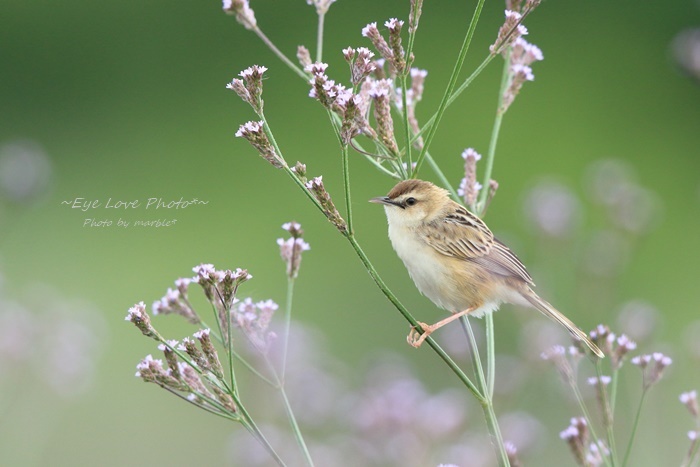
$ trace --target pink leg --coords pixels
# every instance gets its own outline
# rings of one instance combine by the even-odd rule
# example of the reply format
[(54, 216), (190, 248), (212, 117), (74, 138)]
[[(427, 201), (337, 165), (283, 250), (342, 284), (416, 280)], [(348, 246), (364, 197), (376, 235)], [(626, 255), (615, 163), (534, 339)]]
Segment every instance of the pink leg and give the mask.
[(432, 325), (428, 325), (422, 322), (417, 322), (422, 329), (422, 333), (419, 333), (415, 326), (411, 330), (407, 338), (407, 342), (416, 349), (423, 343), (426, 338), (436, 330), (449, 323), (475, 310), (478, 307), (472, 307), (457, 313), (454, 313), (450, 316)]

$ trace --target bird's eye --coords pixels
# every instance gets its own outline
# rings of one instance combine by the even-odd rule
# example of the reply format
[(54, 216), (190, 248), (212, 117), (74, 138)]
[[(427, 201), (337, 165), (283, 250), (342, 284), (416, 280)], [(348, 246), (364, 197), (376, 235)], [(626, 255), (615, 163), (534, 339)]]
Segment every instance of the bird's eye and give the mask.
[(417, 200), (413, 197), (410, 197), (406, 199), (405, 204), (408, 206), (412, 206), (416, 204)]

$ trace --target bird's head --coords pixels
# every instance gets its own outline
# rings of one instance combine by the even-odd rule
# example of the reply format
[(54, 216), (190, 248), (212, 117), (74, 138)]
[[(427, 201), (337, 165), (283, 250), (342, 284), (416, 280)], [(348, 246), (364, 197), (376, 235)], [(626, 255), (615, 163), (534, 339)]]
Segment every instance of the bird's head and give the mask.
[(371, 202), (384, 205), (386, 214), (390, 225), (410, 227), (419, 225), (426, 222), (430, 222), (433, 218), (440, 215), (449, 205), (450, 199), (447, 191), (429, 182), (415, 179), (400, 181), (386, 196), (373, 198), (369, 200)]

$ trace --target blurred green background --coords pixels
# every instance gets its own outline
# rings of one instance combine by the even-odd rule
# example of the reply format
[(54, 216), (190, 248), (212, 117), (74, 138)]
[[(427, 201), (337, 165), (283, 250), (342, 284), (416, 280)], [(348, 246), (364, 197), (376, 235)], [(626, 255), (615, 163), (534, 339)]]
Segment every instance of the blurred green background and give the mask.
[[(23, 364), (0, 366), (0, 465), (238, 465), (226, 448), (230, 432), (241, 429), (190, 407), (133, 377), (136, 363), (156, 347), (123, 320), (128, 308), (140, 299), (149, 304), (198, 263), (210, 262), (220, 268), (247, 267), (254, 277), (241, 293), (260, 299), (284, 300), (286, 281), (275, 240), (284, 234), (279, 225), (293, 219), (302, 223), (312, 249), (305, 256), (295, 298), (295, 319), (321, 329), (330, 353), (360, 374), (378, 355), (391, 350), (411, 360), (417, 374), (434, 390), (458, 384), (427, 348), (416, 352), (405, 344), (407, 324), (376, 289), (349, 246), (315, 210), (281, 171), (275, 171), (233, 132), (255, 115), (223, 85), (252, 63), (268, 66), (264, 92), (266, 114), (288, 161), (306, 162), (310, 175), (321, 175), (339, 207), (343, 205), (339, 153), (324, 110), (307, 96), (308, 86), (278, 61), (256, 37), (222, 12), (219, 2), (91, 2), (70, 0), (63, 2), (4, 2), (0, 31), (0, 119), (0, 144), (7, 155), (18, 147), (46, 154), (50, 165), (38, 163), (37, 190), (26, 195), (4, 195), (0, 209), (0, 263), (3, 303), (19, 303), (41, 319), (59, 300), (70, 315), (77, 308), (94, 333), (86, 354), (72, 357), (95, 360), (89, 385), (59, 394)], [(677, 68), (670, 49), (674, 37), (683, 29), (700, 26), (700, 7), (690, 0), (663, 3), (595, 0), (586, 2), (546, 2), (528, 18), (529, 40), (542, 48), (546, 60), (533, 66), (536, 80), (527, 84), (505, 118), (493, 174), (501, 185), (488, 213), (489, 225), (515, 248), (549, 298), (586, 330), (601, 322), (617, 327), (617, 311), (628, 300), (644, 300), (659, 310), (653, 340), (638, 351), (662, 350), (675, 358), (667, 379), (654, 389), (644, 416), (634, 465), (678, 465), (688, 445), (685, 433), (693, 424), (676, 397), (681, 391), (700, 387), (700, 361), (684, 343), (700, 337), (687, 334), (700, 308), (700, 86)], [(575, 265), (586, 262), (585, 239), (607, 222), (586, 178), (596, 160), (617, 159), (654, 198), (653, 224), (630, 243), (629, 256), (613, 277), (582, 278)], [(418, 294), (387, 240), (384, 214), (364, 200), (386, 193), (393, 184), (355, 154), (351, 159), (355, 220), (360, 242), (394, 291), (419, 319), (432, 322), (444, 315)], [(501, 64), (497, 59), (447, 113), (430, 150), (455, 185), (462, 176), (461, 150), (472, 146), (485, 155), (494, 115)], [(418, 120), (425, 121), (437, 107), (476, 2), (426, 2), (415, 49), (416, 65), (429, 71)], [(370, 44), (359, 33), (366, 23), (407, 16), (408, 2), (339, 0), (327, 14), (325, 56), (331, 77), (345, 82), (346, 70), (340, 48)], [(548, 431), (541, 448), (525, 459), (527, 465), (574, 465), (558, 435), (575, 411), (557, 387), (555, 371), (550, 370), (545, 388), (531, 386), (510, 404), (537, 415)], [(529, 190), (545, 179), (565, 186), (581, 202), (574, 240), (539, 239), (524, 210)], [(314, 50), (316, 14), (304, 1), (252, 1), (259, 25), (283, 52), (293, 57), (299, 43)], [(114, 212), (102, 208), (84, 212), (60, 204), (76, 198), (107, 200), (200, 198), (209, 204), (181, 210)], [(502, 2), (487, 2), (464, 70), (469, 73), (485, 56), (504, 15)], [(498, 353), (519, 353), (519, 328), (541, 316), (508, 307), (496, 315)], [(83, 227), (84, 219), (121, 219), (177, 219), (175, 226), (159, 228)], [(52, 348), (31, 335), (15, 344), (34, 353), (34, 361), (49, 361)], [(155, 321), (168, 337), (180, 338), (194, 331), (173, 317)], [(475, 407), (474, 429), (484, 429)], [(629, 398), (639, 396), (631, 376)], [(622, 411), (635, 404), (623, 398)], [(423, 178), (436, 179), (426, 166)]]

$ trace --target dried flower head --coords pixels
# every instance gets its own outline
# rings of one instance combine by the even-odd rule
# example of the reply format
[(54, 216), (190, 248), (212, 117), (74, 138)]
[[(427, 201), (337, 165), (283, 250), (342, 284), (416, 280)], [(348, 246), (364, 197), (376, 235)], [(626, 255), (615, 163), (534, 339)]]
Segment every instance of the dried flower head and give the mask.
[(685, 405), (688, 410), (695, 419), (698, 419), (699, 415), (698, 403), (697, 398), (697, 390), (693, 390), (688, 392), (682, 393), (679, 397), (680, 402)]
[(200, 349), (192, 339), (186, 336), (178, 346), (178, 350), (186, 352), (191, 359), (192, 359), (192, 363), (204, 371), (211, 371), (211, 368), (209, 362)]
[(264, 130), (264, 121), (250, 121), (238, 127), (240, 128), (235, 134), (236, 137), (242, 137), (251, 143), (261, 156), (276, 168), (281, 168), (287, 164), (282, 157), (278, 155), (268, 138)]
[(534, 81), (534, 76), (530, 67), (522, 64), (516, 64), (511, 66), (510, 83), (504, 92), (502, 100), (502, 104), (499, 110), (502, 114), (506, 111), (515, 99), (523, 85), (527, 81)]
[(313, 5), (316, 9), (318, 15), (323, 15), (327, 12), (330, 7), (336, 0), (307, 0), (307, 5)]
[[(354, 94), (352, 90), (346, 89), (344, 85), (337, 84), (326, 75), (325, 71), (328, 65), (324, 63), (315, 63), (306, 67), (305, 71), (312, 75), (310, 82), (312, 86), (309, 96), (318, 100), (323, 106), (337, 114), (342, 118), (341, 135), (342, 142), (347, 145), (352, 138), (360, 134), (364, 134), (373, 139), (377, 138), (376, 134), (367, 121), (367, 115), (368, 105), (366, 97), (361, 94)], [(346, 48), (347, 54), (351, 52)]]
[(510, 59), (512, 64), (520, 64), (528, 66), (537, 61), (541, 61), (544, 59), (542, 51), (536, 46), (527, 42), (524, 38), (520, 37), (515, 40), (512, 47)]
[(483, 157), (472, 148), (467, 148), (462, 153), (462, 157), (465, 161), (464, 166), (464, 170), (465, 176), (460, 183), (460, 186), (458, 190), (458, 195), (462, 197), (467, 206), (474, 206), (476, 202), (478, 194), (482, 187), (476, 180), (476, 170), (477, 162)]
[(566, 384), (571, 384), (574, 380), (574, 372), (572, 367), (566, 356), (566, 349), (560, 345), (556, 345), (541, 354), (541, 358), (546, 361), (549, 361), (553, 363)]
[(182, 379), (179, 368), (177, 357), (174, 351), (179, 345), (178, 341), (172, 340), (167, 340), (167, 341), (158, 345), (158, 349), (163, 352), (167, 363), (168, 367), (169, 374), (178, 380)]
[(511, 45), (520, 37), (528, 33), (527, 29), (521, 23), (523, 18), (521, 14), (515, 11), (509, 10), (505, 10), (505, 23), (500, 27), (496, 41), (489, 48), (492, 54), (496, 54), (501, 53)]
[(417, 29), (422, 11), (423, 0), (411, 0), (410, 4), (409, 21), (409, 34), (414, 34)]
[(125, 320), (133, 323), (146, 337), (157, 338), (157, 334), (150, 321), (150, 318), (145, 310), (145, 305), (143, 301), (141, 301), (129, 309)]
[(253, 109), (258, 115), (262, 115), (264, 103), (262, 99), (262, 84), (263, 74), (267, 69), (266, 67), (253, 65), (238, 74), (244, 79), (234, 79), (226, 85), (226, 88), (235, 91), (241, 99), (250, 104)]
[(389, 45), (380, 33), (377, 27), (377, 23), (373, 22), (366, 25), (362, 30), (362, 36), (367, 38), (371, 41), (375, 48), (386, 62), (393, 65), (393, 52)]
[(223, 0), (222, 5), (225, 13), (231, 15), (235, 15), (237, 21), (247, 29), (252, 30), (257, 28), (256, 18), (253, 10), (250, 8), (248, 0)]
[(403, 74), (406, 67), (406, 57), (401, 42), (401, 32), (404, 22), (395, 18), (392, 18), (384, 23), (389, 32), (389, 42), (392, 52), (392, 65), (398, 74)]
[(187, 298), (187, 289), (192, 280), (188, 278), (182, 278), (175, 281), (177, 287), (174, 289), (168, 288), (166, 294), (159, 300), (153, 302), (152, 309), (153, 316), (158, 315), (175, 314), (183, 317), (193, 324), (197, 324), (201, 321), (199, 317), (191, 306)]
[(235, 297), (237, 290), (241, 283), (253, 278), (246, 270), (238, 268), (234, 271), (230, 270), (216, 270), (212, 264), (202, 264), (193, 268), (196, 276), (192, 279), (201, 286), (207, 298), (217, 311), (219, 324), (220, 324), (223, 338), (228, 340), (228, 314), (230, 309), (238, 301)]
[(308, 66), (312, 64), (312, 61), (309, 50), (304, 46), (301, 45), (297, 47), (297, 52), (296, 56), (302, 68), (306, 68)]
[(407, 65), (405, 54), (401, 42), (400, 32), (404, 22), (394, 18), (383, 23), (389, 32), (389, 42), (387, 42), (379, 32), (376, 21), (365, 26), (362, 30), (362, 35), (370, 40), (375, 48), (390, 67), (390, 75), (392, 76), (398, 73), (403, 73)]
[(586, 448), (588, 441), (588, 427), (585, 419), (581, 417), (576, 418), (572, 418), (568, 427), (560, 433), (560, 439), (567, 441), (573, 456), (577, 463), (581, 465), (585, 465), (586, 453), (587, 449)]
[(223, 378), (224, 374), (217, 352), (210, 338), (210, 329), (203, 329), (193, 334), (193, 337), (199, 341), (203, 353), (207, 361), (207, 367), (213, 374), (219, 378)]
[(306, 188), (310, 190), (320, 205), (329, 221), (335, 225), (337, 229), (343, 233), (347, 231), (347, 224), (338, 211), (333, 202), (323, 183), (322, 176), (318, 176), (310, 180), (305, 184)]
[(171, 371), (164, 369), (162, 360), (153, 359), (152, 355), (147, 355), (137, 366), (137, 371), (134, 375), (144, 380), (144, 382), (150, 382), (155, 383), (162, 387), (168, 388), (177, 391), (186, 391), (187, 387), (185, 383), (173, 376)]
[(588, 447), (585, 460), (587, 466), (596, 467), (601, 465), (606, 462), (605, 458), (609, 456), (610, 452), (606, 445), (601, 441), (599, 439), (598, 443), (591, 443)]
[(298, 161), (297, 162), (294, 167), (291, 168), (291, 171), (295, 173), (297, 176), (302, 182), (302, 183), (306, 183), (307, 182), (306, 173), (306, 165)]
[(294, 279), (297, 277), (302, 257), (302, 252), (310, 250), (310, 246), (301, 238), (303, 234), (300, 224), (293, 222), (283, 224), (282, 228), (286, 230), (291, 234), (290, 238), (285, 240), (281, 238), (277, 239), (277, 243), (280, 247), (280, 254), (287, 266), (287, 274), (290, 279)]
[(637, 347), (636, 343), (630, 339), (624, 334), (622, 334), (617, 338), (616, 343), (617, 344), (614, 350), (611, 355), (611, 364), (614, 370), (618, 369), (621, 367), (626, 355)]
[(521, 467), (523, 465), (518, 456), (518, 452), (516, 446), (511, 441), (507, 441), (503, 444), (511, 467)]
[(254, 348), (262, 353), (266, 354), (277, 335), (273, 332), (268, 332), (268, 328), (275, 311), (278, 309), (278, 305), (271, 300), (257, 302), (253, 302), (251, 298), (247, 298), (241, 301), (236, 309), (232, 310), (231, 315), (235, 325), (241, 329), (254, 347)]
[(633, 364), (641, 368), (643, 373), (643, 388), (646, 390), (660, 380), (663, 375), (664, 370), (672, 363), (672, 359), (659, 352), (656, 352), (651, 355), (647, 354), (634, 357), (629, 361)]
[(351, 75), (351, 82), (354, 86), (358, 86), (360, 84), (375, 70), (376, 66), (375, 62), (372, 59), (375, 54), (365, 47), (360, 47), (356, 49), (349, 47), (343, 50), (343, 54), (350, 67)]
[(377, 131), (379, 139), (390, 153), (394, 156), (398, 156), (399, 152), (398, 146), (394, 135), (393, 120), (391, 116), (391, 109), (392, 81), (388, 79), (373, 81), (369, 94), (374, 103), (374, 116), (377, 123)]

